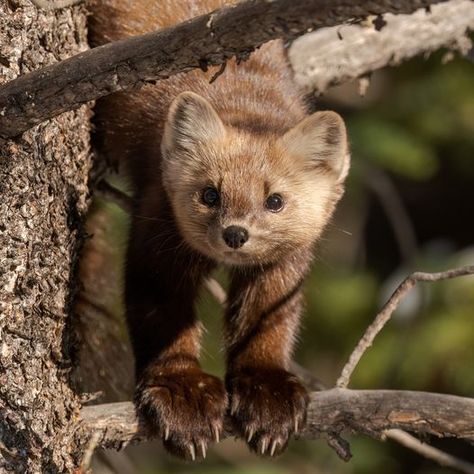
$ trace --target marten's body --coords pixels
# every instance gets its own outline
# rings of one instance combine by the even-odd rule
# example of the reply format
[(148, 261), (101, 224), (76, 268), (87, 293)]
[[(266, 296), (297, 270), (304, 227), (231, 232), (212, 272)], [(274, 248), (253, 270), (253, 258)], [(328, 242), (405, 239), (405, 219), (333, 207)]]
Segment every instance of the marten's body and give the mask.
[[(216, 71), (181, 74), (134, 92), (114, 94), (98, 102), (96, 119), (102, 151), (129, 174), (136, 194), (125, 274), (126, 311), (136, 358), (137, 386), (136, 407), (171, 452), (189, 458), (205, 454), (208, 443), (219, 437), (225, 412), (229, 408), (237, 429), (253, 449), (262, 454), (277, 454), (285, 448), (289, 438), (304, 422), (307, 400), (306, 390), (287, 369), (301, 309), (301, 285), (311, 260), (312, 247), (328, 221), (342, 192), (349, 161), (343, 121), (333, 112), (321, 112), (308, 117), (300, 92), (294, 83), (280, 41), (273, 41), (264, 46), (241, 65), (230, 60), (224, 73), (210, 85), (209, 80)], [(96, 45), (169, 26), (222, 6), (223, 0), (184, 1), (124, 0), (97, 1), (92, 7), (91, 38)], [(218, 379), (201, 371), (198, 361), (201, 329), (194, 312), (194, 304), (201, 282), (219, 262), (230, 268), (231, 278), (225, 328), (228, 367), (225, 385)]]

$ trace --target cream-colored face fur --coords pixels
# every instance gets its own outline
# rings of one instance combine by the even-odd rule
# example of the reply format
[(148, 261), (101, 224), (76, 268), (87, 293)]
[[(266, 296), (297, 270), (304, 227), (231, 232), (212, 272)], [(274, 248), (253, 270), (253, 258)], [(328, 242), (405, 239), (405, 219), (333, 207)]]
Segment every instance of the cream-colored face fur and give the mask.
[[(203, 98), (191, 92), (184, 92), (176, 98), (170, 109), (162, 143), (164, 185), (183, 237), (190, 246), (217, 261), (233, 265), (259, 265), (278, 260), (295, 249), (311, 245), (321, 234), (343, 192), (343, 183), (349, 167), (349, 158), (345, 128), (342, 120), (335, 112), (318, 112), (306, 118), (283, 136), (253, 134), (225, 126), (211, 105)], [(238, 250), (228, 246), (223, 237), (223, 230), (232, 225), (246, 228), (249, 238)], [(266, 199), (273, 194), (277, 194), (283, 198), (283, 208), (278, 212), (273, 212), (266, 207)], [(210, 206), (204, 202), (203, 193), (206, 188), (215, 188), (220, 195), (217, 205)]]

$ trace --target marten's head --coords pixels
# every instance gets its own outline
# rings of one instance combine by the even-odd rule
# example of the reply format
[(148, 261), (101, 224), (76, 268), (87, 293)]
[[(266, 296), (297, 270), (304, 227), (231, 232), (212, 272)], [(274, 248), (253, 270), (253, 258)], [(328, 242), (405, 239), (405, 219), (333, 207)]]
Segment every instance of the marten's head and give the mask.
[(343, 192), (343, 183), (349, 167), (349, 156), (345, 126), (340, 116), (333, 112), (318, 112), (306, 118), (282, 135), (268, 134), (255, 134), (225, 125), (211, 104), (201, 96), (185, 91), (175, 99), (170, 108), (162, 142), (164, 185), (172, 206), (178, 226), (186, 242), (200, 252), (217, 261), (233, 265), (258, 265), (273, 262), (297, 248), (311, 245), (321, 234)]

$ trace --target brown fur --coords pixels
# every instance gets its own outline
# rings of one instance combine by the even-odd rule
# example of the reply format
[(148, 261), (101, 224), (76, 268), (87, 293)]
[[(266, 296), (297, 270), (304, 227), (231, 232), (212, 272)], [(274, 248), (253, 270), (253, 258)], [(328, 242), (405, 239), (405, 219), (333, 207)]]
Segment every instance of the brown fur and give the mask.
[[(178, 75), (135, 92), (115, 94), (98, 102), (96, 120), (102, 151), (129, 174), (136, 194), (127, 257), (125, 297), (128, 321), (135, 351), (137, 378), (136, 404), (139, 413), (162, 439), (169, 451), (188, 458), (205, 454), (206, 447), (222, 429), (223, 417), (229, 405), (236, 427), (252, 449), (264, 455), (282, 453), (291, 435), (303, 425), (308, 397), (301, 383), (287, 371), (302, 305), (300, 288), (311, 261), (311, 247), (320, 235), (341, 196), (349, 162), (345, 129), (341, 118), (332, 112), (320, 112), (307, 117), (301, 94), (293, 82), (281, 42), (273, 40), (240, 65), (231, 60), (224, 73), (212, 84), (208, 83), (216, 69)], [(92, 4), (91, 37), (96, 45), (168, 26), (229, 3), (221, 0), (190, 1), (108, 0)], [(219, 262), (230, 267), (231, 279), (225, 331), (228, 366), (226, 384), (199, 369), (200, 329), (193, 306), (202, 281)], [(223, 239), (223, 229), (236, 225), (248, 229), (249, 239), (240, 249), (230, 249)], [(211, 207), (203, 203), (202, 191), (209, 185), (220, 191), (219, 205)], [(276, 193), (282, 196), (285, 205), (280, 212), (270, 212), (264, 205), (268, 196)]]

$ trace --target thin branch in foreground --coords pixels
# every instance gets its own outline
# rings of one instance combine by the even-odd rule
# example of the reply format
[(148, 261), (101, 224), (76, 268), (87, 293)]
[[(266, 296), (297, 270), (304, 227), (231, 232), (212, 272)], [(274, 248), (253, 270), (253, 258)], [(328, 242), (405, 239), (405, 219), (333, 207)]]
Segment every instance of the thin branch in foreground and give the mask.
[(20, 77), (0, 87), (0, 137), (7, 138), (16, 136), (42, 121), (114, 92), (140, 87), (147, 83), (167, 78), (175, 74), (195, 69), (219, 65), (234, 57), (238, 60), (245, 60), (250, 53), (267, 41), (278, 38), (289, 40), (317, 28), (337, 25), (352, 19), (387, 13), (409, 13), (444, 0), (375, 0), (368, 2), (357, 0), (251, 0), (217, 10), (173, 27), (107, 44), (84, 52), (68, 59)]
[(337, 381), (336, 386), (340, 388), (345, 388), (349, 385), (350, 378), (361, 358), (365, 352), (372, 344), (375, 338), (389, 320), (391, 316), (405, 296), (415, 285), (418, 281), (433, 282), (463, 276), (474, 274), (474, 265), (435, 273), (415, 272), (404, 280), (397, 288), (388, 301), (377, 315), (372, 323), (367, 329), (365, 333), (350, 356), (342, 371), (340, 376)]
[(457, 458), (436, 448), (422, 442), (415, 437), (401, 430), (395, 429), (391, 429), (384, 432), (384, 437), (389, 438), (404, 446), (409, 449), (418, 453), (424, 457), (433, 461), (442, 466), (444, 466), (465, 474), (474, 474), (474, 464)]

